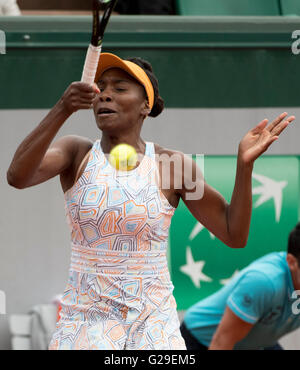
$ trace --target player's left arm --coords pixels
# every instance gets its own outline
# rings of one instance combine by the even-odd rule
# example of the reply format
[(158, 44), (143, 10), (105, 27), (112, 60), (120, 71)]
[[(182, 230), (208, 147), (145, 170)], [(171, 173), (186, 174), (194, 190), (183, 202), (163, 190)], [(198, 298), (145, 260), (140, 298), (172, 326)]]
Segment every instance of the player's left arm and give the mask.
[(192, 159), (183, 155), (182, 185), (178, 192), (178, 194), (198, 221), (224, 243), (233, 248), (242, 248), (246, 246), (248, 238), (251, 218), (252, 206), (252, 173), (255, 160), (266, 151), (273, 142), (276, 141), (281, 133), (295, 118), (294, 116), (287, 117), (287, 113), (283, 113), (276, 118), (273, 122), (268, 125), (268, 120), (264, 120), (247, 133), (241, 141), (239, 145), (237, 160), (237, 165), (235, 183), (231, 199), (230, 204), (215, 190), (204, 182), (203, 176), (200, 170)]
[(253, 165), (248, 165), (238, 162), (237, 168), (235, 185), (230, 205), (219, 192), (205, 182), (202, 172), (195, 162), (189, 157), (182, 154), (183, 165), (182, 176), (182, 188), (178, 190), (179, 195), (195, 218), (225, 244), (233, 248), (243, 248), (247, 243), (250, 224), (252, 204), (252, 196), (251, 181)]

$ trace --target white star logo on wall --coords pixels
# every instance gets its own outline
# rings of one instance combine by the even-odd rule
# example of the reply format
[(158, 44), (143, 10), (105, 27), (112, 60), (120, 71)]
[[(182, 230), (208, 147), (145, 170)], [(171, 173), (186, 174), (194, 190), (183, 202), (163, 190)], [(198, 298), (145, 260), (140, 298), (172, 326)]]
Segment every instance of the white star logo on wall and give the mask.
[[(190, 234), (189, 239), (192, 240), (203, 230), (206, 228), (199, 222), (196, 222), (196, 223), (191, 233)], [(211, 239), (215, 239), (215, 235), (213, 234), (208, 230), (206, 231), (209, 231), (209, 236), (210, 234)]]
[(279, 222), (281, 213), (282, 205), (282, 197), (283, 189), (287, 186), (288, 182), (286, 181), (276, 181), (272, 179), (265, 176), (253, 173), (253, 178), (260, 182), (261, 186), (256, 187), (252, 190), (253, 195), (260, 195), (260, 198), (255, 202), (254, 209), (266, 202), (270, 199), (274, 198), (275, 209), (275, 213), (276, 221)]
[(190, 277), (194, 285), (198, 288), (200, 288), (200, 281), (211, 282), (213, 280), (202, 272), (205, 264), (205, 261), (194, 261), (190, 247), (187, 247), (186, 252), (186, 264), (180, 267), (180, 271)]
[(226, 285), (239, 273), (239, 270), (235, 270), (232, 276), (226, 279), (222, 279), (220, 280), (220, 284), (225, 286)]

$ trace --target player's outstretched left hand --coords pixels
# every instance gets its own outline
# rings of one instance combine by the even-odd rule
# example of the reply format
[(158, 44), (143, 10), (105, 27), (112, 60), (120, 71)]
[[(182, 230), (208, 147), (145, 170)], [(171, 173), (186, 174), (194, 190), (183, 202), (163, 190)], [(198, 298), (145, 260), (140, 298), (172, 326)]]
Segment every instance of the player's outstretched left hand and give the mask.
[(284, 112), (276, 118), (273, 122), (268, 125), (269, 120), (265, 119), (262, 121), (255, 127), (246, 134), (242, 140), (239, 145), (239, 149), (238, 156), (242, 163), (249, 164), (253, 163), (256, 159), (266, 151), (272, 143), (278, 139), (280, 134), (282, 133), (289, 124), (295, 120), (295, 116), (291, 116), (287, 118), (288, 113)]

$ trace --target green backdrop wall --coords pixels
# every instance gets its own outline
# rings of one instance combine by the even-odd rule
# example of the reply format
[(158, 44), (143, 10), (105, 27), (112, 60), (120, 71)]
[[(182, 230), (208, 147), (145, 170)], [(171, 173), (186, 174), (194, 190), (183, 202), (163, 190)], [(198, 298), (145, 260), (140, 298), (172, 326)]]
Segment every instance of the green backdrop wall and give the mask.
[[(298, 19), (277, 17), (210, 18), (192, 17), (114, 17), (105, 38), (104, 50), (116, 53), (122, 57), (138, 55), (150, 61), (160, 81), (161, 95), (165, 97), (167, 108), (217, 108), (300, 107), (300, 79), (299, 56), (292, 54), (292, 32), (300, 27)], [(225, 246), (197, 223), (184, 206), (180, 205), (173, 219), (170, 238), (170, 267), (179, 309), (185, 309), (193, 303), (220, 288), (236, 271), (241, 269), (254, 259), (274, 250), (285, 250), (288, 233), (298, 218), (299, 194), (299, 159), (295, 156), (260, 158), (255, 165), (253, 181), (253, 216), (248, 246), (242, 250), (233, 250)], [(7, 54), (0, 56), (0, 109), (36, 109), (49, 108), (54, 104), (68, 84), (75, 80), (79, 80), (90, 35), (91, 17), (25, 17), (19, 18), (1, 17), (0, 29), (6, 32)], [(235, 174), (235, 157), (206, 157), (205, 162), (205, 175), (207, 182), (219, 190), (229, 202)]]
[[(104, 50), (118, 54), (122, 57), (139, 55), (152, 62), (160, 82), (162, 95), (166, 97), (166, 107), (254, 107), (299, 106), (300, 80), (299, 57), (292, 53), (292, 31), (300, 29), (299, 18), (269, 17), (162, 17), (154, 17), (114, 16), (105, 37)], [(0, 109), (33, 108), (48, 108), (53, 105), (66, 85), (81, 78), (81, 71), (90, 37), (91, 17), (44, 17), (0, 17), (0, 29), (6, 33), (7, 45), (7, 55), (0, 55)]]
[[(170, 262), (173, 283), (175, 287), (175, 296), (179, 309), (184, 310), (197, 301), (211, 294), (225, 285), (232, 276), (254, 260), (268, 253), (276, 251), (286, 251), (288, 235), (292, 227), (296, 225), (298, 218), (299, 192), (299, 158), (295, 156), (273, 156), (259, 158), (255, 163), (252, 179), (253, 199), (253, 211), (248, 242), (246, 247), (242, 249), (231, 249), (224, 244), (196, 221), (182, 202), (175, 213), (172, 223), (170, 237)], [(236, 157), (230, 156), (209, 156), (204, 159), (204, 172), (206, 181), (223, 195), (229, 203), (234, 186), (236, 166)]]

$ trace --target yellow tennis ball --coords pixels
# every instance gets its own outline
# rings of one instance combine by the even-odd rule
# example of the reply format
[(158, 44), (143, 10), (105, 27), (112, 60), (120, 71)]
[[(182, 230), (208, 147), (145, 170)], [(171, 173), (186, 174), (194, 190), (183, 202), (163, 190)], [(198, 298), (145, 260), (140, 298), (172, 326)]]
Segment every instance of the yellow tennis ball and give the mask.
[(119, 144), (112, 149), (109, 156), (109, 161), (117, 170), (121, 170), (126, 171), (133, 169), (136, 165), (138, 158), (135, 148), (130, 145), (126, 144)]

